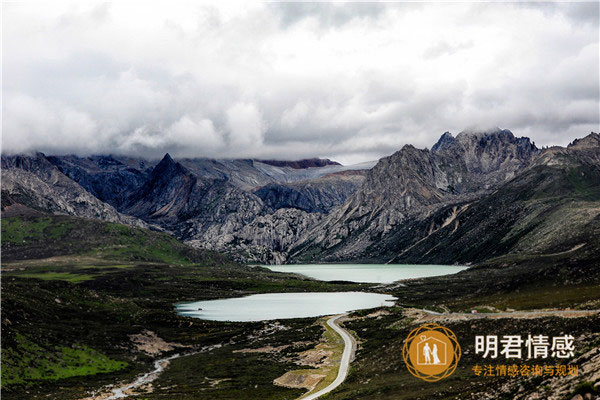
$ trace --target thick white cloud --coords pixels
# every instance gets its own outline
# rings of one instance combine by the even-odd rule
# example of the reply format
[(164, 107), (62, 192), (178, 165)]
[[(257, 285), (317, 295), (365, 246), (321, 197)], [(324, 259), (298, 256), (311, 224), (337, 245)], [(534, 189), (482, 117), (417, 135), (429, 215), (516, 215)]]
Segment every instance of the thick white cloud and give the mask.
[(93, 148), (99, 146), (97, 134), (98, 129), (97, 124), (88, 114), (76, 110), (70, 107), (51, 100), (43, 100), (32, 98), (26, 95), (11, 96), (4, 100), (3, 109), (3, 147), (15, 152), (26, 152), (33, 149), (32, 144), (41, 148), (57, 151), (77, 151), (88, 146)]
[(232, 153), (242, 157), (246, 155), (249, 157), (259, 154), (263, 144), (264, 124), (261, 113), (254, 104), (237, 103), (227, 110), (227, 125)]
[(599, 128), (599, 3), (355, 3), (135, 2), (103, 3), (3, 3), (3, 152), (42, 151), (50, 153), (123, 153), (157, 158), (169, 151), (173, 156), (294, 158), (322, 156), (345, 162), (356, 162), (388, 155), (406, 143), (430, 147), (443, 131), (457, 132), (471, 126), (499, 126), (530, 137), (539, 145), (563, 144)]

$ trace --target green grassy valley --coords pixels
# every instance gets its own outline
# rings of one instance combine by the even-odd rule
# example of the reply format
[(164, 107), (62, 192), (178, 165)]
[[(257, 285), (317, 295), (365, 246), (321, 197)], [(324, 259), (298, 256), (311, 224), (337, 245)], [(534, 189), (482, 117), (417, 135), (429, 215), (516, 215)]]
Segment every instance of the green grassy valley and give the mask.
[(600, 0), (367, 1), (41, 1), (3, 0), (1, 5), (0, 256), (0, 400), (600, 400)]
[[(295, 399), (304, 391), (274, 386), (273, 380), (299, 367), (292, 362), (304, 351), (318, 345), (325, 330), (312, 318), (281, 321), (286, 330), (273, 330), (274, 322), (238, 323), (213, 322), (177, 316), (173, 307), (176, 302), (275, 292), (371, 290), (390, 293), (399, 298), (398, 305), (376, 318), (357, 312), (346, 325), (361, 343), (347, 383), (333, 393), (331, 398), (348, 399), (355, 398), (392, 399), (398, 398), (425, 399), (432, 393), (426, 384), (415, 381), (404, 368), (399, 349), (406, 334), (418, 323), (411, 310), (423, 308), (451, 312), (526, 310), (545, 308), (600, 309), (597, 242), (591, 241), (571, 251), (543, 256), (501, 256), (456, 275), (407, 281), (402, 285), (373, 287), (367, 284), (327, 283), (240, 265), (216, 253), (189, 248), (163, 233), (74, 217), (33, 214), (2, 218), (3, 263), (2, 268), (2, 395), (10, 399), (44, 398), (49, 395), (67, 399), (82, 399), (111, 383), (132, 381), (136, 376), (151, 369), (155, 359), (177, 353), (190, 354), (173, 360), (142, 398), (206, 399), (256, 398)], [(531, 319), (506, 318), (498, 320), (507, 329), (526, 331), (534, 329), (540, 321), (549, 329), (585, 334), (584, 347), (589, 349), (600, 339), (600, 333), (589, 327), (598, 326), (597, 317), (587, 315), (577, 318), (550, 317)], [(454, 376), (434, 389), (446, 398), (461, 398), (467, 393), (508, 384), (500, 378), (486, 383), (469, 373), (475, 358), (467, 356)], [(445, 323), (469, 344), (475, 322), (478, 329), (500, 329), (496, 321), (478, 320), (473, 322), (456, 320)], [(159, 350), (152, 352), (141, 343), (154, 345)]]
[[(238, 374), (248, 381), (259, 377), (262, 385), (254, 389), (257, 397), (262, 393), (270, 398), (294, 398), (300, 391), (273, 386), (272, 381), (290, 368), (289, 363), (233, 352), (237, 348), (255, 345), (256, 340), (247, 339), (250, 333), (263, 327), (263, 323), (220, 323), (180, 317), (173, 312), (175, 302), (218, 298), (268, 292), (301, 291), (359, 290), (365, 285), (349, 284), (329, 284), (241, 265), (213, 252), (196, 250), (180, 243), (165, 234), (122, 225), (66, 216), (41, 215), (37, 214), (2, 218), (2, 339), (2, 397), (19, 399), (40, 398), (53, 393), (65, 399), (83, 398), (91, 391), (118, 380), (128, 380), (150, 369), (157, 354), (195, 353), (204, 347), (232, 342), (230, 346), (215, 353), (200, 353), (176, 360), (173, 365), (201, 362), (209, 377)], [(300, 341), (318, 341), (323, 330), (311, 320), (290, 322), (292, 329), (263, 339), (265, 345)], [(152, 330), (163, 342), (177, 344), (153, 355), (138, 349), (130, 337)], [(253, 390), (245, 381), (234, 385), (209, 385), (210, 381), (188, 383), (193, 388), (204, 385), (211, 388), (210, 398), (228, 398), (238, 390)], [(165, 379), (174, 379), (170, 372), (165, 374)]]
[[(600, 392), (594, 371), (600, 370), (600, 321), (600, 174), (597, 161), (596, 133), (566, 148), (545, 149), (528, 167), (490, 191), (455, 202), (438, 202), (387, 227), (380, 211), (362, 214), (371, 231), (360, 228), (329, 248), (305, 241), (299, 260), (332, 256), (357, 245), (356, 262), (467, 264), (471, 267), (454, 275), (406, 280), (389, 284), (360, 284), (339, 280), (326, 282), (237, 263), (226, 255), (185, 245), (167, 232), (142, 228), (146, 223), (124, 217), (106, 205), (94, 209), (94, 214), (108, 210), (110, 218), (127, 220), (130, 225), (75, 216), (50, 214), (17, 202), (3, 194), (1, 229), (2, 265), (2, 395), (8, 399), (38, 399), (47, 398), (104, 400), (115, 390), (154, 370), (151, 381), (124, 391), (141, 399), (297, 399), (307, 391), (304, 379), (318, 379), (319, 371), (327, 371), (327, 382), (334, 380), (325, 343), (333, 339), (318, 317), (255, 322), (217, 322), (181, 316), (174, 311), (176, 303), (245, 296), (260, 293), (362, 291), (390, 294), (398, 298), (395, 307), (353, 313), (342, 323), (359, 344), (346, 381), (327, 396), (333, 399), (465, 399), (468, 395), (504, 399), (529, 399), (543, 388), (542, 395), (554, 400), (570, 400), (575, 396)], [(581, 375), (563, 380), (532, 376), (521, 380), (475, 375), (474, 336), (479, 332), (534, 334), (542, 331), (546, 334), (568, 332), (578, 339), (574, 362), (581, 366)], [(431, 321), (451, 328), (460, 338), (464, 356), (455, 374), (433, 386), (411, 376), (401, 359), (404, 339), (413, 328)], [(278, 229), (292, 233), (304, 221), (297, 212), (277, 214), (297, 218), (263, 231), (272, 221), (263, 220), (249, 230), (282, 251)], [(432, 187), (414, 194), (424, 195), (438, 191)], [(187, 225), (171, 221), (181, 234)], [(335, 224), (330, 228), (339, 233), (348, 227)], [(547, 359), (551, 364), (564, 365), (565, 360)], [(230, 246), (242, 244), (232, 235)], [(172, 180), (164, 179), (171, 191)]]

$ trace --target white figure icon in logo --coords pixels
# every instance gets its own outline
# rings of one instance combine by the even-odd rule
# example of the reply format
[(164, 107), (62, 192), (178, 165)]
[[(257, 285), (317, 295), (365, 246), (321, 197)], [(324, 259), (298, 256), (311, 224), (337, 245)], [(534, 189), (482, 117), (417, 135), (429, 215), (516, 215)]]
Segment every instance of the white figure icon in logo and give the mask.
[(431, 363), (430, 353), (431, 351), (428, 343), (425, 343), (425, 345), (423, 348), (423, 353), (425, 360), (426, 365)]
[(440, 360), (438, 356), (438, 351), (437, 344), (434, 344), (433, 347), (432, 354), (433, 360), (433, 364), (440, 364)]
[[(433, 337), (428, 337), (425, 335), (420, 335), (420, 343), (418, 343), (418, 348), (419, 350), (417, 364), (422, 365), (446, 365), (446, 343)], [(438, 349), (442, 349), (440, 353)]]

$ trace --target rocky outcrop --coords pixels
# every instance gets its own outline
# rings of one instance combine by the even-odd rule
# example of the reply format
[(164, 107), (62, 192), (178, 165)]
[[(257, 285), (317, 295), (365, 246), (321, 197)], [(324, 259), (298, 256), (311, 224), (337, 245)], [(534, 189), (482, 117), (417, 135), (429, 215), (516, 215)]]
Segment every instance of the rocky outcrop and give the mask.
[(280, 264), (286, 262), (288, 258), (288, 249), (301, 238), (305, 236), (307, 232), (321, 221), (323, 214), (315, 213), (309, 213), (296, 209), (287, 208), (278, 210), (273, 213), (259, 215), (249, 223), (227, 233), (207, 231), (201, 238), (188, 241), (189, 244), (195, 247), (204, 247), (224, 251), (231, 255), (234, 259), (245, 262), (254, 262), (266, 264)]
[(147, 226), (141, 220), (118, 212), (115, 208), (97, 198), (64, 174), (57, 168), (49, 162), (44, 154), (39, 153), (32, 155), (2, 156), (1, 162), (2, 170), (2, 199), (10, 199), (11, 203), (19, 204), (32, 209), (49, 213), (70, 215), (122, 223), (137, 226)]
[(153, 163), (138, 158), (107, 156), (92, 156), (84, 158), (71, 155), (58, 157), (54, 156), (47, 157), (48, 161), (54, 165), (63, 173), (99, 199), (117, 208), (126, 200), (128, 195), (144, 183), (148, 178), (149, 174), (152, 169)]
[(307, 259), (345, 260), (365, 257), (368, 248), (374, 243), (379, 241), (408, 219), (434, 212), (446, 205), (478, 197), (512, 178), (531, 163), (540, 152), (527, 138), (516, 138), (510, 131), (497, 129), (489, 132), (461, 132), (455, 139), (450, 133), (445, 133), (431, 151), (407, 145), (391, 156), (381, 159), (375, 167), (369, 171), (365, 182), (357, 192), (342, 206), (333, 210), (323, 222), (295, 245), (291, 257), (300, 260)]
[(539, 149), (526, 137), (517, 138), (508, 130), (497, 129), (487, 132), (462, 131), (454, 139), (450, 133), (445, 133), (431, 150), (432, 162), (439, 167), (440, 172), (436, 174), (436, 185), (455, 193), (470, 193), (493, 188), (507, 181), (515, 176), (517, 172), (528, 166), (539, 153)]
[(262, 199), (266, 206), (276, 210), (283, 208), (293, 208), (312, 213), (316, 212), (325, 214), (335, 207), (343, 204), (363, 183), (366, 175), (365, 171), (344, 171), (327, 175), (321, 178), (293, 183), (283, 184), (272, 183), (264, 186), (253, 192), (257, 196)]
[(193, 174), (179, 163), (174, 161), (168, 153), (153, 169), (148, 180), (125, 201), (122, 206), (123, 212), (157, 224), (172, 232), (179, 238), (183, 240), (203, 238), (207, 243), (207, 248), (220, 241), (220, 236), (230, 234), (253, 220), (263, 210), (263, 204), (259, 198), (232, 185), (225, 179), (202, 179)]

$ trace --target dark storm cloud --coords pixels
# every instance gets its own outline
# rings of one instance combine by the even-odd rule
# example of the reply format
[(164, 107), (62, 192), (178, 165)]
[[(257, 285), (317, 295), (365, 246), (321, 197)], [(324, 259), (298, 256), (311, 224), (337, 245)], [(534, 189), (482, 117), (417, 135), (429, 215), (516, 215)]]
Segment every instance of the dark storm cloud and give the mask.
[(533, 138), (538, 145), (565, 144), (599, 128), (599, 94), (598, 3), (404, 3), (400, 4), (378, 3), (156, 3), (142, 7), (137, 3), (118, 2), (89, 5), (76, 3), (50, 6), (9, 3), (3, 6), (3, 152), (40, 150), (50, 153), (119, 153), (156, 157), (168, 152), (176, 156), (285, 158), (330, 157), (348, 164), (391, 154), (406, 143), (429, 148), (445, 130), (456, 133), (467, 126), (502, 127)]

